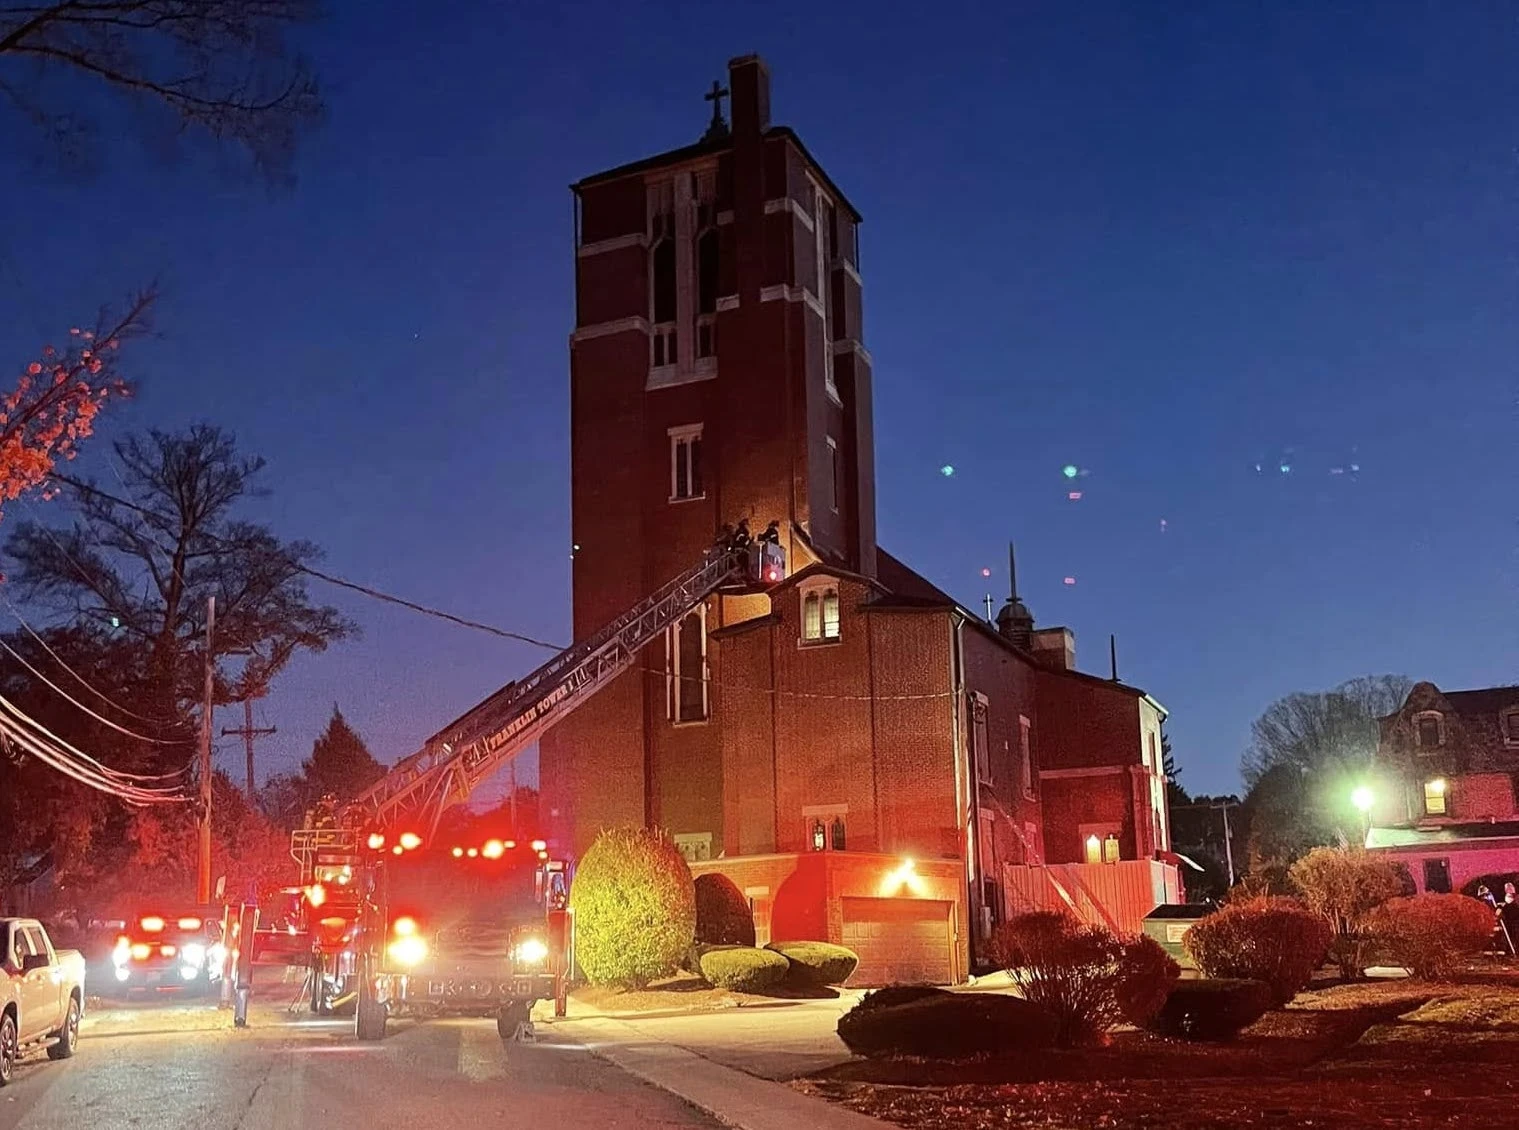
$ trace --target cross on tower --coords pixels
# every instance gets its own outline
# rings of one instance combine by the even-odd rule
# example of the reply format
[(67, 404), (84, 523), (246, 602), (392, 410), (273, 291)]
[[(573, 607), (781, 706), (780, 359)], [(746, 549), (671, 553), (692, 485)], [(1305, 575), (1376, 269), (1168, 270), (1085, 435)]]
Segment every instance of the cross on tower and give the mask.
[(704, 141), (727, 136), (727, 126), (722, 113), (722, 98), (730, 96), (730, 90), (714, 79), (711, 89), (703, 96), (705, 100), (713, 103), (713, 110), (712, 119), (703, 138)]

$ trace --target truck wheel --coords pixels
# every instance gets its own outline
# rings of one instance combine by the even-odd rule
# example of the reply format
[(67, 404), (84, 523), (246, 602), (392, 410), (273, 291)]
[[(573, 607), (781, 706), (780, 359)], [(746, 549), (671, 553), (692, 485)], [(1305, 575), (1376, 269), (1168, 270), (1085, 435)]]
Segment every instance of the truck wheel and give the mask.
[(516, 1036), (520, 1025), (529, 1022), (531, 1011), (531, 1005), (518, 1002), (508, 1006), (498, 1013), (497, 1020), (498, 1035), (504, 1041), (510, 1041)]
[(0, 1086), (4, 1086), (12, 1080), (19, 1048), (16, 1022), (10, 1013), (0, 1014)]
[(65, 1021), (58, 1034), (57, 1040), (46, 1049), (50, 1059), (61, 1060), (72, 1057), (76, 1051), (80, 1024), (80, 1010), (78, 1000), (71, 996)]
[(382, 1040), (385, 1036), (388, 1020), (388, 1006), (376, 998), (371, 977), (364, 975), (360, 981), (355, 1012), (356, 1018), (356, 1037), (362, 1041)]

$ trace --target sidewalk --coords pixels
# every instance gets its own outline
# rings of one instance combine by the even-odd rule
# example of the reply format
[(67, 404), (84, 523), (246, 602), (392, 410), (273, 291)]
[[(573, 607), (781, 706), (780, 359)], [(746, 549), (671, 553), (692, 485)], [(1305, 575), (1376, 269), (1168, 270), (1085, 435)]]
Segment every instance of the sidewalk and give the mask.
[[(680, 1097), (737, 1130), (795, 1130), (801, 1126), (821, 1130), (878, 1130), (888, 1124), (798, 1092), (786, 1085), (724, 1065), (651, 1033), (644, 1022), (600, 1017), (567, 1018), (552, 1024), (555, 1036), (583, 1044), (589, 1051), (643, 1080)], [(731, 1022), (742, 1020), (729, 1012), (720, 1017)]]

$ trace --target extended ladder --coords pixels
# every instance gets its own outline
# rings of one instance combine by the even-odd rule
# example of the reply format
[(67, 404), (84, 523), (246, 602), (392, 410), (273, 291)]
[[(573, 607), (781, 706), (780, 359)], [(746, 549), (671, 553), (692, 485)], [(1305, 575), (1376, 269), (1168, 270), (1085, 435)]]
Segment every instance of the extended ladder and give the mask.
[(465, 800), (476, 786), (637, 661), (641, 650), (713, 593), (735, 582), (770, 586), (785, 577), (784, 552), (776, 542), (751, 541), (720, 543), (707, 551), (702, 560), (587, 639), (564, 650), (523, 679), (507, 685), (428, 740), (422, 749), (402, 761), (356, 800), (380, 825), (391, 826), (403, 820), (426, 820), (429, 837), (446, 807)]

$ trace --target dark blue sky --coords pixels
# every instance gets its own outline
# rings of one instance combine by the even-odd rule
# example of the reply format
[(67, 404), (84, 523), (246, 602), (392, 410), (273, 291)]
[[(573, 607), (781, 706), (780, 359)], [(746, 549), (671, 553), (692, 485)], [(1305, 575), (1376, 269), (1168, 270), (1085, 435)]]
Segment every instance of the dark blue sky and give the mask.
[[(1252, 718), (1277, 695), (1389, 670), (1459, 688), (1519, 679), (1519, 383), (1515, 371), (1517, 77), (1512, 13), (1501, 4), (1084, 4), (884, 5), (375, 3), (345, 4), (309, 43), (327, 86), (331, 120), (304, 148), (293, 192), (230, 180), (201, 158), (163, 165), (124, 145), (88, 183), (30, 170), (8, 177), (0, 253), (0, 355), (22, 359), (49, 333), (156, 275), (164, 282), (160, 339), (132, 351), (141, 398), (105, 422), (102, 441), (133, 426), (218, 421), (271, 463), (261, 512), (285, 536), (320, 540), (332, 571), (540, 638), (563, 639), (569, 627), (567, 337), (572, 321), (571, 180), (697, 138), (709, 111), (700, 94), (732, 55), (758, 50), (772, 67), (774, 120), (792, 125), (861, 211), (867, 343), (875, 358), (880, 541), (971, 606), (1005, 590), (1005, 541), (1018, 540), (1023, 593), (1041, 623), (1073, 626), (1083, 666), (1105, 674), (1107, 632), (1117, 632), (1122, 675), (1162, 700), (1189, 788), (1232, 789)], [(364, 639), (296, 663), (259, 713), (281, 731), (260, 748), (266, 769), (292, 768), (337, 702), (387, 760), (546, 654), (324, 589), (365, 627)], [(1070, 503), (1061, 465), (1087, 468)]]

